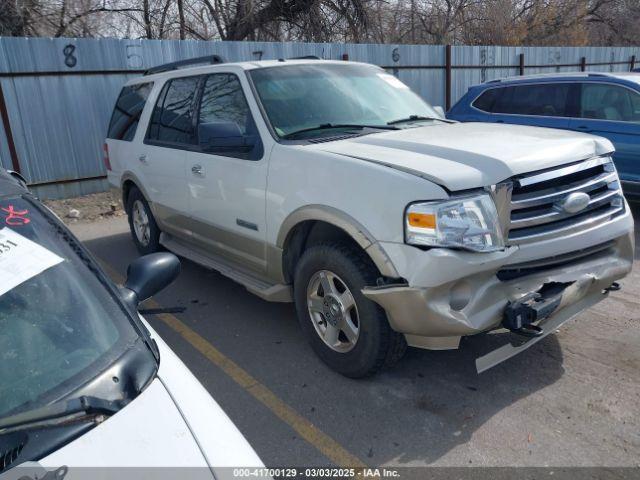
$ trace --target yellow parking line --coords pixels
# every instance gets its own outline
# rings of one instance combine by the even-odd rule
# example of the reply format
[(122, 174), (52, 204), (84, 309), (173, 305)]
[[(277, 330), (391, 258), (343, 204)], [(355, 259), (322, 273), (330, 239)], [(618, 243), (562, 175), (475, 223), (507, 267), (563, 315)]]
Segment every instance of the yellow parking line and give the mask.
[[(198, 351), (219, 368), (237, 384), (250, 394), (295, 431), (305, 440), (312, 445), (335, 464), (341, 467), (365, 468), (366, 464), (357, 457), (349, 452), (332, 438), (319, 429), (279, 398), (273, 392), (193, 330), (172, 314), (161, 314), (156, 316), (177, 333)], [(117, 283), (124, 283), (123, 277), (109, 265), (101, 260), (101, 265), (109, 276)], [(158, 308), (162, 307), (155, 300), (151, 300), (146, 303), (152, 308)]]

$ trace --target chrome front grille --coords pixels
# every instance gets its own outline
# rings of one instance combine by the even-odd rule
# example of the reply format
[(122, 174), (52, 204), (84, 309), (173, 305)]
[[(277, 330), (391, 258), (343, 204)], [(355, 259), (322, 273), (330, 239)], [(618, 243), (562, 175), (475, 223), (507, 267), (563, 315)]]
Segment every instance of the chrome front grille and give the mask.
[(509, 221), (507, 236), (509, 244), (521, 244), (544, 240), (570, 234), (608, 221), (624, 212), (624, 202), (617, 173), (610, 157), (598, 157), (572, 164), (519, 176), (512, 179), (511, 190)]

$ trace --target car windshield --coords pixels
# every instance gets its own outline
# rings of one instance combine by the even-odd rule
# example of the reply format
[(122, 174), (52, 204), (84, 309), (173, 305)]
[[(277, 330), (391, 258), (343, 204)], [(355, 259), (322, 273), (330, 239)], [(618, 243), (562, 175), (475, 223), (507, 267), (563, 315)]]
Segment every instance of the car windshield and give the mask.
[[(286, 137), (304, 130), (304, 138), (328, 134), (327, 126), (371, 126), (388, 127), (390, 123), (398, 126), (398, 121), (416, 122), (432, 118), (440, 118), (434, 109), (394, 76), (375, 66), (345, 63), (341, 64), (310, 64), (282, 66), (251, 70), (250, 75), (270, 123), (279, 137)], [(324, 127), (316, 131), (315, 127)]]
[(0, 418), (42, 406), (64, 397), (97, 376), (125, 352), (139, 337), (122, 304), (118, 302), (92, 269), (91, 263), (63, 229), (30, 198), (0, 198), (0, 350)]

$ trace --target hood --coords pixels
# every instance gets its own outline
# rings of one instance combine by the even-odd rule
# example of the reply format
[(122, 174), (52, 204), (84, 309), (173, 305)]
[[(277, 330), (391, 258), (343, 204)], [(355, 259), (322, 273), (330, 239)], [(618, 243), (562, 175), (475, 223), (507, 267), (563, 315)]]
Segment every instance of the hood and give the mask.
[(570, 131), (526, 126), (482, 123), (456, 123), (452, 124), (439, 124), (373, 134), (338, 141), (314, 144), (311, 148), (377, 163), (426, 178), (452, 191), (483, 187), (497, 183), (516, 175), (569, 163), (612, 152), (615, 148), (607, 139)]
[(201, 467), (197, 470), (205, 477), (212, 478), (208, 465), (197, 443), (171, 397), (160, 380), (156, 378), (140, 395), (114, 415), (85, 434), (39, 461), (40, 465), (49, 470), (67, 466), (71, 475), (79, 467), (130, 467), (144, 468), (173, 467)]

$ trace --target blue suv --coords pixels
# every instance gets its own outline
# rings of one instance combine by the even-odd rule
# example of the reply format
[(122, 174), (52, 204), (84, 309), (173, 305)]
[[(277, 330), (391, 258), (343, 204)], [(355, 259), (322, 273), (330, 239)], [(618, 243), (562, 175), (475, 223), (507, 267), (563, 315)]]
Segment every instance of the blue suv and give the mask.
[(471, 87), (468, 91), (447, 114), (448, 118), (464, 122), (483, 122), (506, 123), (566, 129), (589, 133), (608, 138), (615, 146), (614, 162), (618, 170), (626, 196), (640, 201), (640, 73), (560, 73), (551, 75), (539, 75), (516, 77), (492, 81)]

